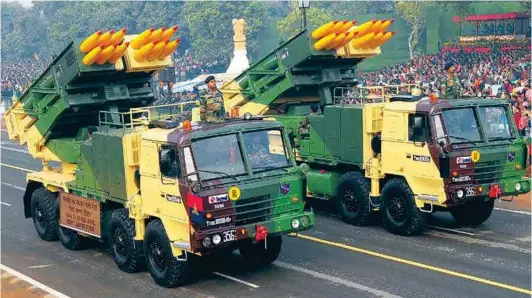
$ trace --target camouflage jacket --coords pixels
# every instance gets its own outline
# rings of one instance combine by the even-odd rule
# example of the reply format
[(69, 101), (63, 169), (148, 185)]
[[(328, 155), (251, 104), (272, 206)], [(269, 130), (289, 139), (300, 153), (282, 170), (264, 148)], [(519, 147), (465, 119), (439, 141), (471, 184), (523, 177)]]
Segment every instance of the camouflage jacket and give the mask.
[(222, 94), (217, 90), (215, 94), (212, 94), (208, 89), (202, 91), (200, 95), (200, 118), (202, 122), (212, 122), (216, 123), (220, 122), (224, 122), (225, 111)]

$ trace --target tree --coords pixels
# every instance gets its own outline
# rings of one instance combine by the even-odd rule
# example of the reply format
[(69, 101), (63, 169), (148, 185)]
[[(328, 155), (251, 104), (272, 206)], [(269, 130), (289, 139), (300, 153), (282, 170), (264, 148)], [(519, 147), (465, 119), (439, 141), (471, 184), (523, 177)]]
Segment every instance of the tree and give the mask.
[(395, 4), (395, 8), (397, 12), (406, 22), (410, 24), (412, 30), (408, 38), (409, 51), (410, 59), (414, 58), (415, 54), (415, 48), (419, 41), (420, 32), (421, 33), (425, 26), (425, 8), (431, 5), (435, 5), (433, 1), (416, 2), (398, 1)]
[[(301, 22), (302, 16), (299, 7), (294, 7), (287, 17), (277, 22), (277, 27), (281, 34), (290, 39), (301, 31)], [(332, 15), (326, 10), (311, 6), (307, 11), (307, 22), (312, 25), (319, 26), (333, 20)]]

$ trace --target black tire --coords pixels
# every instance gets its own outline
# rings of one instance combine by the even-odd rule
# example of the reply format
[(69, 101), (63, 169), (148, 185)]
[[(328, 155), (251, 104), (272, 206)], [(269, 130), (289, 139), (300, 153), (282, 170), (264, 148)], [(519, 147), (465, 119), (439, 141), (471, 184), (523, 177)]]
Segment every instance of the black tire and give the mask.
[(42, 240), (49, 241), (54, 241), (58, 239), (58, 235), (57, 232), (58, 228), (59, 214), (55, 207), (58, 200), (57, 195), (51, 192), (44, 187), (40, 187), (32, 193), (31, 202), (31, 214), (37, 233)]
[(168, 288), (170, 288), (183, 285), (188, 282), (191, 275), (192, 269), (192, 260), (189, 254), (187, 261), (179, 261), (173, 256), (170, 242), (164, 228), (163, 224), (158, 218), (149, 222), (146, 228), (144, 243), (144, 249), (146, 256), (146, 262), (148, 270), (156, 283), (161, 286)]
[(282, 236), (275, 236), (271, 237), (268, 237), (266, 243), (267, 249), (263, 241), (253, 244), (250, 240), (243, 243), (239, 250), (240, 253), (246, 263), (252, 267), (261, 267), (269, 265), (275, 261), (278, 257), (280, 253), (282, 245)]
[(145, 269), (145, 262), (144, 258), (143, 247), (137, 244), (134, 239), (135, 235), (135, 221), (129, 218), (128, 210), (123, 208), (113, 210), (108, 227), (108, 241), (114, 261), (122, 271), (130, 273), (138, 272)]
[(415, 203), (414, 195), (405, 180), (401, 178), (393, 178), (384, 185), (382, 192), (381, 216), (385, 227), (390, 233), (408, 236), (418, 234), (422, 231), (427, 218), (427, 214), (419, 210)]
[(494, 208), (494, 200), (490, 199), (486, 201), (482, 200), (469, 202), (463, 205), (455, 207), (450, 209), (450, 212), (453, 217), (460, 225), (465, 226), (476, 226), (481, 224), (488, 220), (492, 213)]
[(358, 226), (366, 225), (372, 222), (372, 214), (369, 201), (370, 187), (369, 180), (365, 178), (363, 174), (359, 172), (347, 172), (341, 176), (339, 184), (336, 191), (336, 197), (335, 199), (336, 207), (343, 221), (350, 224)]
[[(78, 250), (82, 249), (86, 247), (89, 239), (79, 235), (76, 231), (69, 228), (62, 227), (59, 223), (60, 219), (58, 215), (57, 234), (59, 239), (64, 247), (70, 250)], [(60, 214), (60, 207), (59, 200), (56, 200), (55, 205), (56, 214)]]

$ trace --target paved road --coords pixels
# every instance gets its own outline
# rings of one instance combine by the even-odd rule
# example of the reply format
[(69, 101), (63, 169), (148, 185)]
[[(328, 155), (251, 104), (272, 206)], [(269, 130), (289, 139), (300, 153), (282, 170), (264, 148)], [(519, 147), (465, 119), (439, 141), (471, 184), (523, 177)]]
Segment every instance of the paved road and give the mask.
[[(424, 234), (416, 237), (402, 237), (389, 234), (380, 226), (362, 227), (351, 226), (326, 213), (327, 209), (319, 204), (314, 204), (319, 208), (315, 228), (297, 237), (285, 237), (282, 254), (272, 267), (256, 271), (248, 271), (237, 253), (225, 259), (212, 258), (202, 263), (195, 282), (182, 288), (167, 289), (156, 286), (147, 272), (128, 274), (121, 271), (115, 266), (110, 254), (105, 248), (96, 246), (77, 252), (65, 250), (59, 242), (45, 242), (40, 240), (35, 231), (31, 219), (24, 219), (21, 197), (25, 186), (25, 169), (37, 170), (40, 162), (33, 160), (18, 144), (8, 141), (6, 132), (2, 132), (1, 167), (2, 194), (1, 199), (1, 263), (51, 288), (71, 297), (303, 297), (483, 297), (527, 297), (531, 295), (531, 238), (530, 209), (519, 213), (497, 209), (490, 220), (478, 228), (457, 228), (448, 214), (433, 214)], [(519, 206), (506, 203), (503, 208)], [(13, 295), (9, 297), (29, 297), (29, 295)]]

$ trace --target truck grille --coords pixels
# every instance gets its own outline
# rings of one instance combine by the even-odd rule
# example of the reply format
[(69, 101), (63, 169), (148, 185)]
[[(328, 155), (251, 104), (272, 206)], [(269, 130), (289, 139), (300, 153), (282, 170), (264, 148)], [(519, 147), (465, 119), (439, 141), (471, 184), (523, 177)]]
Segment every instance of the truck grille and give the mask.
[(249, 224), (263, 221), (270, 220), (273, 214), (273, 207), (272, 202), (269, 195), (260, 196), (243, 199), (237, 201), (235, 207), (236, 215), (236, 219), (235, 224), (238, 225)]
[(496, 160), (498, 161), (494, 161), (478, 162), (475, 166), (475, 180), (479, 183), (491, 183), (501, 179), (502, 169), (500, 161)]

